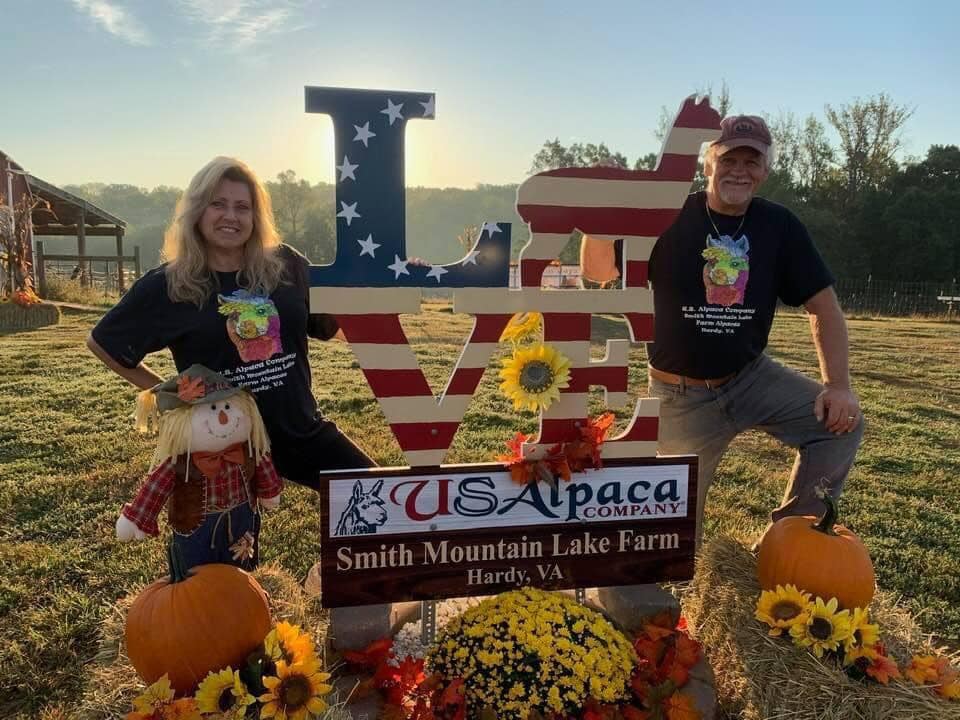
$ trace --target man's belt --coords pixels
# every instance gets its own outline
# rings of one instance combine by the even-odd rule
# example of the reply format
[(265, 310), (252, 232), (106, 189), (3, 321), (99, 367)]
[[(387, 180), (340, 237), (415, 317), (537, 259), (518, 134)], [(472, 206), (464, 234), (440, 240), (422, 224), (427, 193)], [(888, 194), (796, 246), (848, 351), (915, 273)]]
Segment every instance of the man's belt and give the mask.
[(664, 383), (684, 387), (705, 387), (710, 389), (714, 389), (723, 385), (732, 379), (737, 373), (733, 373), (714, 379), (703, 379), (684, 376), (662, 371), (652, 366), (648, 366), (650, 377), (654, 378)]

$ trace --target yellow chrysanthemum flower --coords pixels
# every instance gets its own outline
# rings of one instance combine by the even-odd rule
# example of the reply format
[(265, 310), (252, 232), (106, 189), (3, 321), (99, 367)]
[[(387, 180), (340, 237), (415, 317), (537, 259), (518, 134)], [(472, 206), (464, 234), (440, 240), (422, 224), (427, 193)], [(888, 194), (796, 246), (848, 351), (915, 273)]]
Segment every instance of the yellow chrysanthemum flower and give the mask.
[(839, 646), (850, 638), (853, 632), (850, 622), (850, 615), (848, 610), (837, 612), (838, 601), (835, 597), (825, 604), (821, 598), (817, 597), (814, 605), (810, 607), (806, 621), (793, 625), (790, 629), (790, 633), (797, 645), (808, 648), (820, 659), (825, 651), (837, 650)]
[(510, 342), (516, 345), (534, 341), (539, 339), (542, 328), (542, 316), (536, 312), (516, 313), (503, 332), (500, 338), (500, 342)]
[(275, 663), (281, 661), (289, 665), (306, 662), (315, 659), (315, 649), (311, 638), (298, 627), (282, 620), (266, 637), (264, 641), (265, 652)]
[(323, 698), (333, 689), (326, 683), (330, 677), (329, 673), (319, 672), (319, 663), (315, 660), (289, 665), (282, 660), (277, 663), (277, 675), (263, 678), (263, 685), (269, 691), (258, 698), (264, 704), (260, 713), (260, 718), (274, 718), (278, 720), (306, 720), (317, 717), (329, 707)]
[(207, 676), (199, 685), (195, 695), (199, 711), (206, 713), (220, 713), (221, 717), (230, 720), (239, 720), (245, 716), (247, 707), (256, 701), (253, 695), (248, 692), (247, 688), (240, 678), (239, 672), (227, 668), (218, 672), (210, 672)]
[(811, 594), (799, 590), (792, 583), (785, 586), (777, 585), (775, 590), (762, 592), (758, 600), (755, 615), (756, 619), (770, 626), (769, 635), (774, 636), (780, 636), (786, 629), (787, 633), (793, 625), (806, 620), (806, 614), (810, 605)]
[(499, 374), (503, 381), (500, 387), (507, 397), (513, 401), (515, 409), (545, 410), (560, 396), (560, 389), (569, 387), (569, 360), (549, 345), (539, 343), (526, 347), (520, 347), (515, 350), (512, 356), (504, 361), (504, 366)]
[[(466, 679), (467, 715), (474, 715), (486, 706), (495, 707), (501, 720), (525, 720), (533, 710), (543, 715), (554, 713), (570, 714), (581, 708), (589, 696), (602, 703), (615, 703), (629, 693), (628, 684), (636, 662), (636, 656), (630, 641), (604, 618), (566, 596), (541, 590), (527, 588), (490, 598), (460, 616), (459, 622), (448, 624), (427, 658), (430, 671)], [(466, 656), (447, 647), (450, 639), (472, 648)], [(474, 627), (484, 630), (477, 641), (471, 638)]]
[(172, 702), (175, 694), (171, 686), (168, 675), (164, 674), (163, 676), (152, 684), (140, 695), (133, 700), (133, 706), (135, 710), (147, 714), (152, 713), (158, 706)]

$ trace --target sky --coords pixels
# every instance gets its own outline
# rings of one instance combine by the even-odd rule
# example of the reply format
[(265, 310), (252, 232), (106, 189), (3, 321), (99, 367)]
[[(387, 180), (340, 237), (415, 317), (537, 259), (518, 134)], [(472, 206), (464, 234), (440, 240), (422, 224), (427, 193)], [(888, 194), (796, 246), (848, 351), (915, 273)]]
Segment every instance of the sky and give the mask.
[(883, 92), (914, 111), (903, 132), (904, 156), (923, 156), (931, 144), (960, 144), (960, 4), (952, 1), (868, 2), (806, 0), (792, 3), (567, 1), (287, 0), (0, 0), (0, 148), (32, 173), (56, 185), (101, 182), (184, 187), (196, 171), (216, 154), (239, 156), (266, 180), (289, 168), (312, 183), (334, 179), (332, 123), (326, 116), (304, 113), (304, 86), (337, 86), (436, 93), (436, 118), (407, 124), (406, 185), (455, 188), (520, 182), (543, 141), (602, 142), (631, 159), (660, 149), (654, 133), (663, 106), (673, 112), (687, 95), (727, 83), (735, 112), (824, 116), (824, 104), (836, 106)]

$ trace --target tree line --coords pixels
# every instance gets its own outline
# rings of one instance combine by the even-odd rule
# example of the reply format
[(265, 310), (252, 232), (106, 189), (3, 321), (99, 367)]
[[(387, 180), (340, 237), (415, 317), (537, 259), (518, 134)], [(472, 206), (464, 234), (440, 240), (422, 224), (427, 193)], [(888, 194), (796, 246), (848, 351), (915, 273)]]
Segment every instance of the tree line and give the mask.
[[(778, 148), (775, 164), (760, 194), (793, 210), (806, 226), (837, 277), (856, 279), (949, 281), (960, 276), (960, 149), (955, 145), (932, 145), (923, 158), (896, 159), (901, 149), (901, 133), (912, 111), (883, 94), (836, 106), (826, 105), (823, 118), (785, 113), (767, 119)], [(515, 210), (516, 185), (479, 185), (473, 189), (407, 188), (407, 253), (434, 263), (453, 262), (463, 256), (483, 222), (512, 222), (514, 258), (528, 238), (528, 232)], [(327, 183), (312, 184), (289, 169), (267, 182), (281, 237), (317, 263), (332, 262), (335, 252), (335, 188)], [(129, 185), (93, 183), (65, 187), (127, 221), (126, 246), (139, 245), (145, 266), (157, 265), (164, 230), (169, 223), (181, 189), (163, 186), (148, 190)], [(546, 141), (532, 159), (531, 174), (549, 168), (607, 163), (638, 169), (654, 169), (658, 156), (649, 153), (629, 162), (626, 156), (601, 142), (564, 145), (556, 139)], [(47, 239), (48, 252), (71, 252), (75, 246), (73, 239)], [(87, 238), (89, 253), (111, 252), (112, 239)], [(729, 90), (724, 85), (713, 104), (725, 115), (731, 108)], [(656, 137), (664, 138), (673, 114), (662, 108)], [(576, 263), (576, 241), (569, 244), (561, 259)], [(705, 186), (701, 168), (696, 175), (694, 190)]]
[[(515, 211), (516, 185), (478, 185), (475, 189), (413, 187), (406, 189), (406, 237), (408, 257), (420, 257), (432, 263), (454, 262), (464, 256), (484, 222), (511, 222), (514, 255), (530, 236)], [(272, 201), (277, 227), (283, 241), (297, 248), (315, 263), (332, 263), (335, 253), (335, 187), (327, 183), (311, 184), (288, 169), (266, 183)], [(171, 221), (181, 189), (163, 186), (148, 190), (131, 185), (96, 183), (65, 185), (64, 189), (89, 201), (127, 221), (124, 243), (127, 250), (137, 244), (140, 248), (144, 266), (148, 268), (159, 264), (164, 231)], [(76, 253), (76, 240), (70, 238), (43, 238), (48, 253)], [(113, 254), (114, 238), (87, 237), (87, 251), (91, 254)]]

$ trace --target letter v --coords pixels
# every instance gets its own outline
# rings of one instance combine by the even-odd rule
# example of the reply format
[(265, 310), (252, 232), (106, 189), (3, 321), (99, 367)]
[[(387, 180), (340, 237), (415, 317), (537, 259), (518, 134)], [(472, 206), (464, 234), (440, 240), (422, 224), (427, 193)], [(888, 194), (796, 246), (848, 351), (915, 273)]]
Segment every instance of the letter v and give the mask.
[(491, 357), (497, 348), (499, 338), (510, 319), (510, 314), (476, 314), (474, 326), (444, 391), (437, 400), (423, 373), (401, 325), (398, 314), (338, 314), (337, 319), (379, 404), (409, 464), (415, 467), (440, 465), (446, 453)]

